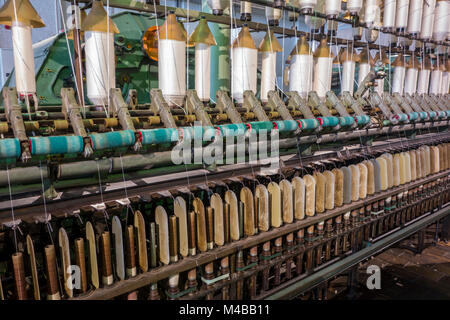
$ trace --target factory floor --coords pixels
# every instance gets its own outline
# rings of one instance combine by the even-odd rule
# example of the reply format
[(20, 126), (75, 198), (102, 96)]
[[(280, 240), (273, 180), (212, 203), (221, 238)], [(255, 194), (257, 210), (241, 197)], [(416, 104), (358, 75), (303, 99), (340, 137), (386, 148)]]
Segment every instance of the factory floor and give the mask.
[[(421, 254), (416, 254), (409, 250), (402, 248), (402, 246), (410, 246), (417, 243), (417, 236), (407, 239), (395, 247), (390, 248), (378, 255), (373, 257), (365, 263), (359, 265), (357, 274), (358, 284), (353, 292), (346, 291), (347, 283), (347, 277), (339, 277), (330, 283), (328, 291), (328, 299), (345, 300), (450, 300), (450, 242), (446, 243), (440, 240), (434, 245), (429, 246), (423, 250)], [(367, 267), (371, 265), (378, 265), (381, 269), (381, 289), (377, 289), (369, 290), (366, 285), (366, 281), (370, 275), (366, 273)], [(432, 228), (427, 229), (426, 243), (431, 244), (434, 234)]]

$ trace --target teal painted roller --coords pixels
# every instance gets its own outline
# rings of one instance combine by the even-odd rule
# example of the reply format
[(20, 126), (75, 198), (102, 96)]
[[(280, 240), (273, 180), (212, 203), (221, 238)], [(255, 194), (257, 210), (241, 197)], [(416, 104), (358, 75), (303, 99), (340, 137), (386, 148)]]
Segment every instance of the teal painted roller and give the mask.
[(245, 134), (247, 128), (246, 128), (245, 124), (241, 123), (237, 124), (230, 124), (220, 125), (216, 127), (220, 132), (221, 136), (225, 137), (234, 136), (239, 136)]
[(419, 112), (420, 118), (421, 119), (427, 119), (428, 118), (428, 114), (425, 112)]
[(44, 137), (30, 137), (31, 151), (31, 155), (49, 155), (53, 154), (74, 153), (79, 153), (83, 152), (84, 146), (83, 138), (80, 136), (54, 136)]
[(401, 113), (403, 114), (396, 114), (394, 115), (394, 119), (398, 120), (399, 122), (403, 122), (408, 121), (408, 115), (406, 114)]
[(19, 140), (15, 138), (8, 138), (6, 139), (0, 139), (0, 158), (16, 158), (20, 157), (21, 153), (21, 149)]
[(419, 118), (419, 114), (416, 112), (410, 112), (409, 114), (408, 112), (409, 119), (413, 121), (418, 119)]
[(450, 117), (450, 110), (448, 110), (446, 111), (447, 117)]
[(247, 128), (247, 129), (250, 133), (252, 131), (258, 132), (262, 130), (265, 130), (269, 132), (273, 130), (273, 123), (269, 121), (260, 121), (256, 122), (251, 122), (246, 124)]
[(331, 116), (333, 117), (318, 117), (319, 123), (322, 127), (334, 127), (338, 125), (339, 123), (339, 118), (335, 117)]
[(298, 129), (299, 128), (299, 124), (297, 121), (293, 120), (284, 120), (280, 121), (274, 121), (273, 123), (273, 127), (277, 129), (281, 132), (294, 131)]
[(203, 141), (213, 141), (216, 136), (220, 136), (220, 131), (215, 128), (216, 127), (210, 126), (206, 126), (208, 127), (203, 127)]
[(430, 111), (429, 114), (430, 118), (434, 118), (437, 117), (437, 113), (434, 111)]
[(438, 112), (439, 118), (445, 118), (447, 116), (446, 113), (447, 112), (441, 111)]
[(383, 122), (383, 126), (389, 126), (391, 123), (391, 121), (387, 120), (383, 120), (382, 124)]
[(353, 117), (349, 116), (344, 116), (346, 117), (339, 117), (339, 123), (342, 127), (349, 126), (353, 125), (355, 123), (355, 119)]
[(157, 129), (147, 129), (139, 131), (141, 138), (142, 145), (156, 144), (160, 144), (176, 142), (180, 139), (176, 128), (159, 128)]
[(202, 139), (204, 131), (204, 130), (202, 126), (194, 126), (192, 127), (183, 127), (179, 129), (179, 136), (184, 140)]
[(316, 119), (303, 119), (299, 120), (301, 124), (301, 129), (304, 130), (311, 130), (316, 128), (319, 127), (319, 121)]
[(135, 133), (131, 130), (122, 130), (124, 131), (119, 131), (103, 133), (90, 134), (91, 141), (93, 150), (99, 150), (113, 148), (123, 147), (128, 146), (132, 146), (135, 142)]
[(366, 115), (358, 115), (357, 117), (356, 115), (356, 120), (358, 125), (365, 125), (369, 123), (370, 123), (370, 116)]

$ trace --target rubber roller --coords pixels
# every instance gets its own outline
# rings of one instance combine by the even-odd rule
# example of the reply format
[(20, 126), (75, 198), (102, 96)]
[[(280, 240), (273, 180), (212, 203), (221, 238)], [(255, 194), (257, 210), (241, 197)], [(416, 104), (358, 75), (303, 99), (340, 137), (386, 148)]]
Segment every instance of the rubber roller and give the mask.
[(365, 125), (369, 123), (370, 123), (370, 116), (364, 115), (359, 115), (355, 117), (356, 119), (357, 124), (360, 125)]
[(269, 131), (269, 132), (273, 130), (273, 123), (268, 121), (261, 121), (259, 122), (250, 122), (246, 124), (247, 128), (248, 133), (249, 132), (253, 130), (254, 130), (257, 132), (261, 131), (259, 130), (264, 130)]
[(132, 146), (135, 142), (135, 133), (131, 130), (122, 130), (124, 131), (109, 132), (105, 133), (91, 134), (89, 135), (91, 139), (93, 150), (99, 150), (113, 148), (123, 147), (128, 146)]
[(21, 154), (21, 149), (19, 140), (15, 138), (8, 138), (6, 139), (1, 139), (0, 142), (0, 158), (19, 158)]
[(338, 125), (339, 125), (339, 118), (337, 117), (317, 117), (317, 119), (319, 122), (320, 126), (325, 127), (334, 127)]
[(355, 123), (355, 119), (353, 117), (347, 116), (345, 117), (339, 117), (339, 123), (342, 127), (351, 126)]
[(302, 119), (298, 121), (302, 124), (301, 125), (302, 130), (309, 130), (318, 128), (320, 125), (319, 121), (316, 119)]
[(409, 115), (408, 116), (411, 121), (414, 121), (418, 119), (419, 118), (419, 114), (416, 112), (411, 112), (407, 114)]
[(408, 121), (408, 115), (406, 114), (395, 114), (391, 120), (391, 122), (395, 122), (396, 121), (400, 122), (404, 122)]
[(44, 137), (31, 137), (30, 140), (31, 151), (32, 155), (48, 155), (52, 154), (75, 153), (79, 153), (83, 152), (84, 146), (83, 138), (80, 136), (56, 136)]
[(174, 128), (162, 128), (160, 129), (152, 129), (140, 130), (139, 132), (142, 145), (156, 144), (160, 144), (176, 142), (179, 140), (178, 130)]
[(300, 122), (293, 120), (286, 120), (284, 121), (274, 121), (273, 123), (273, 127), (281, 132), (294, 131), (300, 128), (301, 128), (301, 122)]
[(239, 136), (245, 134), (247, 128), (246, 128), (245, 124), (239, 123), (241, 124), (232, 124), (220, 125), (216, 127), (220, 130), (220, 132), (221, 136), (225, 137), (234, 136)]
[(185, 140), (203, 139), (205, 141), (211, 141), (214, 137), (216, 134), (216, 130), (215, 128), (211, 126), (205, 127), (197, 126), (193, 126), (195, 127), (183, 127), (179, 129), (179, 137)]

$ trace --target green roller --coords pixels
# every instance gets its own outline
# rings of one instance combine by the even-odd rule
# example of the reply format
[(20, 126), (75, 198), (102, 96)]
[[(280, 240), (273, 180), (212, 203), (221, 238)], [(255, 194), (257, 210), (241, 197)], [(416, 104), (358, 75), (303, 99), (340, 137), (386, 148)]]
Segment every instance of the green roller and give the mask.
[(425, 112), (419, 112), (420, 118), (421, 119), (427, 119), (428, 118), (428, 114)]
[(221, 136), (225, 137), (234, 136), (239, 136), (245, 134), (247, 128), (246, 128), (245, 124), (241, 123), (237, 124), (229, 124), (221, 125), (217, 126), (218, 130), (220, 130), (220, 132)]
[(317, 118), (319, 122), (320, 126), (325, 127), (334, 127), (338, 125), (339, 123), (339, 118), (335, 117), (331, 116), (333, 117), (319, 117)]
[(434, 118), (437, 117), (437, 113), (434, 111), (430, 111), (429, 114), (430, 118)]
[(299, 124), (297, 121), (293, 120), (284, 120), (280, 121), (274, 121), (273, 123), (273, 127), (277, 129), (281, 132), (294, 131), (298, 129), (299, 128)]
[(355, 119), (353, 117), (349, 116), (344, 116), (346, 117), (339, 117), (339, 124), (343, 127), (350, 126), (354, 124), (355, 123)]
[(20, 157), (21, 153), (21, 149), (19, 140), (15, 138), (8, 138), (6, 139), (0, 139), (0, 158), (16, 158)]
[(408, 112), (409, 119), (412, 121), (417, 120), (419, 118), (419, 114), (416, 112), (410, 112), (409, 114)]
[(132, 146), (135, 142), (135, 133), (131, 130), (125, 130), (121, 131), (102, 133), (90, 134), (91, 141), (93, 150), (99, 150), (113, 148), (123, 147), (128, 146)]
[(139, 131), (141, 137), (141, 141), (143, 145), (158, 144), (177, 142), (179, 139), (178, 131), (174, 128), (159, 128), (157, 129), (147, 129)]
[(304, 130), (311, 130), (316, 128), (320, 125), (318, 120), (316, 119), (301, 119), (299, 121), (301, 125), (301, 129)]
[(252, 122), (245, 124), (247, 125), (247, 129), (249, 132), (253, 131), (258, 132), (262, 130), (265, 130), (269, 132), (273, 130), (273, 123), (269, 121), (260, 121), (256, 122)]
[(83, 152), (84, 146), (83, 138), (80, 136), (51, 136), (47, 137), (30, 137), (31, 153), (33, 155), (49, 155), (53, 154), (74, 153), (79, 153)]
[(438, 114), (439, 118), (445, 118), (446, 116), (446, 112), (442, 111), (439, 111)]
[(365, 125), (369, 123), (370, 123), (370, 116), (364, 115), (358, 115), (357, 117), (356, 115), (356, 120), (358, 125)]

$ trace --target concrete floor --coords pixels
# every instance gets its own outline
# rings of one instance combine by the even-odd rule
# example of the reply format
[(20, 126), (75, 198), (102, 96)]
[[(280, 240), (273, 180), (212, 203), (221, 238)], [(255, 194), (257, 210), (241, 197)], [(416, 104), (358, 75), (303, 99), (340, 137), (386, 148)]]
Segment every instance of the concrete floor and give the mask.
[[(427, 247), (421, 254), (415, 254), (409, 250), (396, 247), (391, 248), (376, 256), (358, 267), (358, 285), (354, 293), (353, 297), (349, 297), (346, 287), (347, 281), (347, 277), (340, 277), (332, 281), (329, 286), (328, 297), (330, 299), (346, 300), (351, 299), (374, 300), (450, 300), (450, 245), (440, 241), (434, 246)], [(381, 269), (381, 289), (369, 290), (366, 285), (367, 278), (370, 276), (366, 272), (368, 265), (378, 265)], [(414, 243), (414, 237), (401, 244), (406, 245)]]

